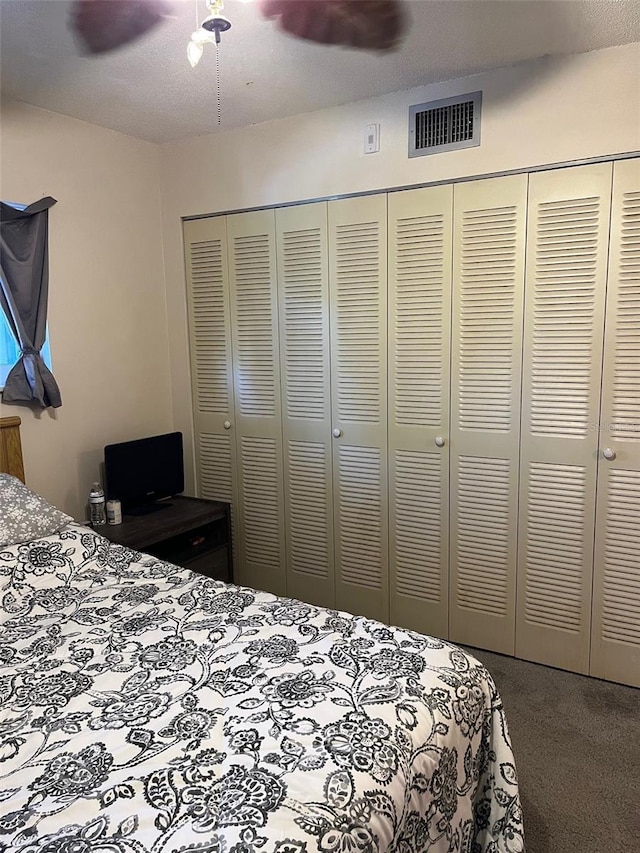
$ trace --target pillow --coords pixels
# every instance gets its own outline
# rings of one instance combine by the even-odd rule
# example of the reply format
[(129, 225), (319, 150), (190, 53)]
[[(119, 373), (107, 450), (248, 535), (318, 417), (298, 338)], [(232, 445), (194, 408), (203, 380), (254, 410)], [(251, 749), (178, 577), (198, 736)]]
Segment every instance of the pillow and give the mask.
[(0, 474), (0, 547), (10, 546), (51, 535), (74, 520), (70, 517), (52, 506), (43, 498), (31, 491), (19, 479), (7, 474)]

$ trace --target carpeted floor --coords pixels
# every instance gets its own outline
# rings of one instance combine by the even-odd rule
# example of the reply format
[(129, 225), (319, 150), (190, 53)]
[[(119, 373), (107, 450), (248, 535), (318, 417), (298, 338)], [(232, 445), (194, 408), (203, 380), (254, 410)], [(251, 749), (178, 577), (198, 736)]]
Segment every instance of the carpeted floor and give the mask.
[(638, 853), (640, 849), (640, 690), (585, 677), (475, 649), (467, 650), (483, 662), (492, 674), (503, 699), (515, 755), (524, 812), (526, 853)]

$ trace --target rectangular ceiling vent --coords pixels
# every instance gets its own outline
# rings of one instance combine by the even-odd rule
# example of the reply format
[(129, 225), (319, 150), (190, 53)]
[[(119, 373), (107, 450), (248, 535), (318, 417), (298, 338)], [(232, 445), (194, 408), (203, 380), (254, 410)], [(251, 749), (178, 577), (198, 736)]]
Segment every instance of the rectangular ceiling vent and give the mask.
[(469, 94), (435, 101), (409, 107), (409, 157), (414, 157), (471, 147), (480, 146), (480, 124), (482, 91)]

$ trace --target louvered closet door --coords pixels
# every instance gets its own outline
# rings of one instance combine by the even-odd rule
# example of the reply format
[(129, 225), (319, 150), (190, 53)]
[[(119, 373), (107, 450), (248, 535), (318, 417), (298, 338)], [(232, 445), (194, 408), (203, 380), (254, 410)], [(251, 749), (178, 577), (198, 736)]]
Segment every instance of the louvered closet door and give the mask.
[(235, 503), (235, 445), (232, 427), (234, 417), (232, 360), (226, 230), (226, 217), (185, 221), (183, 228), (185, 251), (195, 442), (197, 493), (200, 497)]
[(522, 341), (522, 320), (527, 176), (521, 175), (455, 185), (454, 190), (454, 265), (452, 358), (451, 463), (451, 550), (450, 639), (512, 655), (514, 651), (519, 435)]
[(389, 462), (390, 616), (391, 623), (444, 638), (448, 635), (449, 439), (449, 413), (453, 187), (443, 186), (389, 194)]
[(590, 671), (592, 675), (640, 686), (640, 160), (615, 162), (607, 302), (601, 414), (600, 418), (593, 617)]
[(385, 194), (329, 202), (330, 280), (331, 316), (333, 461), (335, 545), (336, 549), (336, 600), (338, 608), (385, 621), (389, 618), (388, 583), (387, 424), (386, 384), (387, 378), (386, 302), (387, 288), (387, 211)]
[(323, 202), (276, 210), (278, 289), (283, 413), (285, 524), (287, 563), (287, 595), (319, 605), (335, 607), (331, 424), (327, 214), (327, 204)]
[(602, 359), (602, 347), (611, 189), (611, 163), (531, 174), (529, 192), (522, 433), (516, 655), (527, 659), (584, 673), (588, 671), (599, 407)]
[(227, 224), (231, 292), (238, 468), (238, 486), (239, 532), (237, 546), (240, 562), (237, 580), (241, 583), (278, 594), (286, 594), (282, 441), (276, 267), (275, 221), (274, 210), (228, 215)]

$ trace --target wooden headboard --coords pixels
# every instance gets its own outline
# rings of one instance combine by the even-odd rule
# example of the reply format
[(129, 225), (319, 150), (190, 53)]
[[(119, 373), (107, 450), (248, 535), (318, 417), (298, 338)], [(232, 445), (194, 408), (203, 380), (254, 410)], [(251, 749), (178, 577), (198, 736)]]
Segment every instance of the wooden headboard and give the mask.
[(0, 418), (0, 473), (8, 473), (18, 478), (24, 482), (24, 470), (20, 432), (21, 419), (15, 416), (11, 417)]

